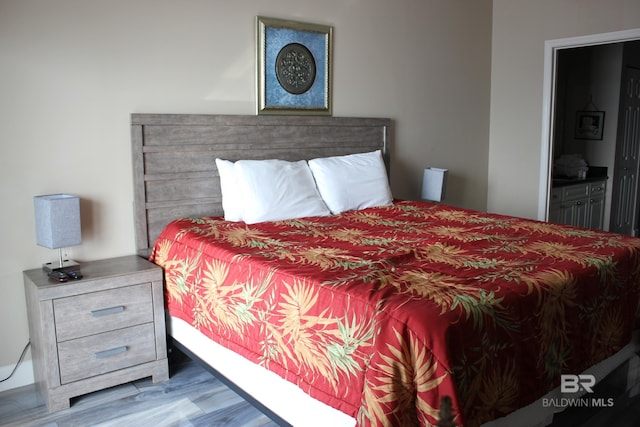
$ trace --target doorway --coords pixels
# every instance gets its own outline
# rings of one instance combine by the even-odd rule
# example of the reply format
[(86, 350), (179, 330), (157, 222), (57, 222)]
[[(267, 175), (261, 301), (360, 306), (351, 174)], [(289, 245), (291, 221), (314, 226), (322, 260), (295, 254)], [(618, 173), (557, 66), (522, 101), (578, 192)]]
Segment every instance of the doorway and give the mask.
[[(558, 69), (558, 55), (562, 50), (630, 41), (640, 40), (640, 29), (633, 29), (624, 31), (563, 39), (553, 40), (545, 42), (545, 66), (543, 86), (543, 114), (539, 193), (538, 212), (538, 219), (547, 221), (549, 216), (552, 180), (552, 168), (555, 140), (554, 130), (555, 126), (557, 86), (556, 85)], [(617, 126), (617, 123), (612, 125)]]

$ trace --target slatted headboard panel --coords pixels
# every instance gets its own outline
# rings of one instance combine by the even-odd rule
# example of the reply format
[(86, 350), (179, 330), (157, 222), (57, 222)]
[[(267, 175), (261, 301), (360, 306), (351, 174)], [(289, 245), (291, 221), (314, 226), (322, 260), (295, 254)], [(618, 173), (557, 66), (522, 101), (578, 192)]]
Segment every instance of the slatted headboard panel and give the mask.
[(294, 161), (319, 157), (371, 151), (381, 148), (389, 168), (389, 152), (393, 136), (391, 119), (367, 118), (289, 116), (193, 115), (158, 114), (131, 114), (131, 134), (133, 154), (136, 247), (139, 254), (146, 257), (158, 236), (167, 223), (178, 217), (222, 215), (222, 210), (219, 177), (215, 163), (215, 157), (231, 160), (248, 159), (280, 159)]

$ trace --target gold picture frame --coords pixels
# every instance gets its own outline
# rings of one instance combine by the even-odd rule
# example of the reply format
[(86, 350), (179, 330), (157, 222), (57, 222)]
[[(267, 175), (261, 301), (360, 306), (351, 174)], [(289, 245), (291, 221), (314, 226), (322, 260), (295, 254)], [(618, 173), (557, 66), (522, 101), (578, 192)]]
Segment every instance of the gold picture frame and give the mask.
[(333, 28), (330, 26), (257, 16), (257, 114), (318, 115), (332, 115), (331, 91), (332, 87), (332, 36)]

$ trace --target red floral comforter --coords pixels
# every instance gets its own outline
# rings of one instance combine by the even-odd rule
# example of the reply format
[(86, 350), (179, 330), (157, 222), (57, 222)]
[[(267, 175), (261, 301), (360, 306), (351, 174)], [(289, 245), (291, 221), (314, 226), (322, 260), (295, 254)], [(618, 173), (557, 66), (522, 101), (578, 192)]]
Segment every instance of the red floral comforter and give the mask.
[(246, 225), (215, 218), (189, 218), (171, 222), (156, 242), (151, 259), (165, 269), (166, 301), (170, 313), (192, 324), (209, 337), (300, 386), (312, 396), (356, 418), (359, 425), (433, 425), (436, 421), (442, 396), (451, 396), (460, 426), (476, 426), (526, 405), (560, 383), (560, 373), (577, 373), (614, 353), (630, 341), (640, 299), (640, 239), (593, 231), (418, 202), (399, 201), (393, 206), (350, 212), (335, 216)]

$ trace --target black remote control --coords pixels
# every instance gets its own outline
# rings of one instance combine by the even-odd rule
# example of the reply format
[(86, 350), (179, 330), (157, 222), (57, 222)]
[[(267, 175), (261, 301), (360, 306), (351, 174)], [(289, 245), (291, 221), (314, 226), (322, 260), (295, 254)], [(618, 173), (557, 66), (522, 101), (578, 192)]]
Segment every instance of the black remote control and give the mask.
[(49, 273), (48, 276), (50, 279), (59, 282), (66, 282), (69, 280), (69, 276), (65, 273), (61, 271), (54, 270)]
[(65, 270), (64, 272), (69, 278), (70, 279), (74, 280), (78, 280), (82, 278), (83, 277), (80, 271), (78, 270)]

